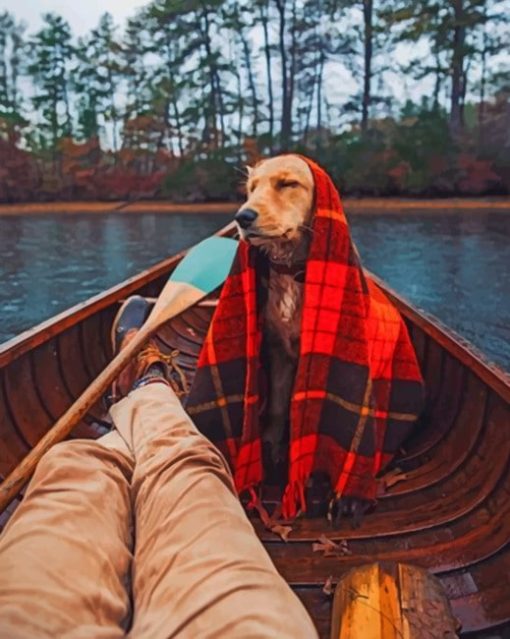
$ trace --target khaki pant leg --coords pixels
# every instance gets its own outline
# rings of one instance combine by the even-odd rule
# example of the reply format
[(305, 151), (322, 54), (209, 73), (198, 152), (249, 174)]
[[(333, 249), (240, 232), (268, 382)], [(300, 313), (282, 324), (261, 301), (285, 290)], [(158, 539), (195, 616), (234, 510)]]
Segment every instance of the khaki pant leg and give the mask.
[(277, 572), (244, 512), (235, 492), (231, 476), (223, 457), (209, 441), (201, 435), (184, 411), (174, 393), (164, 384), (152, 384), (135, 391), (112, 409), (111, 413), (115, 424), (134, 452), (135, 466), (132, 483), (136, 525), (136, 539), (133, 576), (134, 618), (130, 636), (134, 639), (272, 638), (276, 639), (317, 637), (316, 631), (302, 604)]
[(13, 515), (0, 538), (0, 637), (7, 639), (116, 639), (125, 635), (125, 629), (130, 621), (130, 603), (126, 588), (132, 557), (131, 505), (129, 487), (133, 466), (133, 460), (124, 442), (115, 431), (97, 441), (77, 440), (56, 444), (40, 461), (22, 502)]

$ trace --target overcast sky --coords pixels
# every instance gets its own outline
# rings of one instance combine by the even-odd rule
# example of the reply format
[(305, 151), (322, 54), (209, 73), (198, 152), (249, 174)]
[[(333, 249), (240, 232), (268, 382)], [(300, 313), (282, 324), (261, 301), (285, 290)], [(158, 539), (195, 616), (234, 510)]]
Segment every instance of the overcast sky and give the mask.
[(97, 25), (100, 16), (106, 11), (112, 14), (116, 23), (123, 26), (126, 18), (133, 15), (137, 8), (147, 5), (147, 0), (87, 0), (83, 2), (79, 0), (0, 0), (0, 10), (6, 9), (12, 13), (18, 18), (26, 22), (30, 33), (35, 32), (42, 24), (41, 15), (48, 12), (55, 12), (62, 16), (70, 23), (74, 35), (81, 36)]

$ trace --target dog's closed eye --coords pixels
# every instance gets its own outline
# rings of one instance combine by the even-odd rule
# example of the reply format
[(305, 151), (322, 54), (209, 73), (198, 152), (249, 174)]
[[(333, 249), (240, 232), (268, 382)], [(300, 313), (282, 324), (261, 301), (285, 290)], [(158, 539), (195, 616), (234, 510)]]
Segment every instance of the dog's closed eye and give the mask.
[(277, 181), (276, 185), (276, 189), (292, 188), (296, 188), (302, 185), (299, 182), (295, 180), (282, 179)]

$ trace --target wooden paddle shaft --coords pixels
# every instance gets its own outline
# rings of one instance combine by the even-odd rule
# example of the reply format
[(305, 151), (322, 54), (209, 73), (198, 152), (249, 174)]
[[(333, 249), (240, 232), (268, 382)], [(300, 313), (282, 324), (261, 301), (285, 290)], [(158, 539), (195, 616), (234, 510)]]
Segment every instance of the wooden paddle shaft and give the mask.
[[(72, 430), (79, 422), (130, 362), (132, 358), (140, 352), (147, 341), (160, 326), (194, 304), (208, 293), (189, 285), (169, 281), (144, 326), (132, 340), (115, 357), (65, 413), (58, 420), (11, 473), (0, 486), (0, 513), (18, 493), (33, 473), (42, 456), (55, 444), (67, 437)], [(82, 364), (77, 361), (77, 366)]]

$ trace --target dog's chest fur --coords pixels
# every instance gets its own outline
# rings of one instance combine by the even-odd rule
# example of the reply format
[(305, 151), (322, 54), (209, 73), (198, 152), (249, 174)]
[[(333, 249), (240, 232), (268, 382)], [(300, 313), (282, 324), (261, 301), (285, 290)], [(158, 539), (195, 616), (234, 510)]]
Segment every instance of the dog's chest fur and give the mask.
[(293, 359), (297, 359), (299, 354), (299, 342), (301, 323), (303, 292), (303, 284), (296, 281), (293, 275), (283, 274), (270, 270), (267, 301), (265, 309), (265, 317), (268, 329), (271, 334), (272, 341), (276, 340), (281, 341), (286, 351)]

